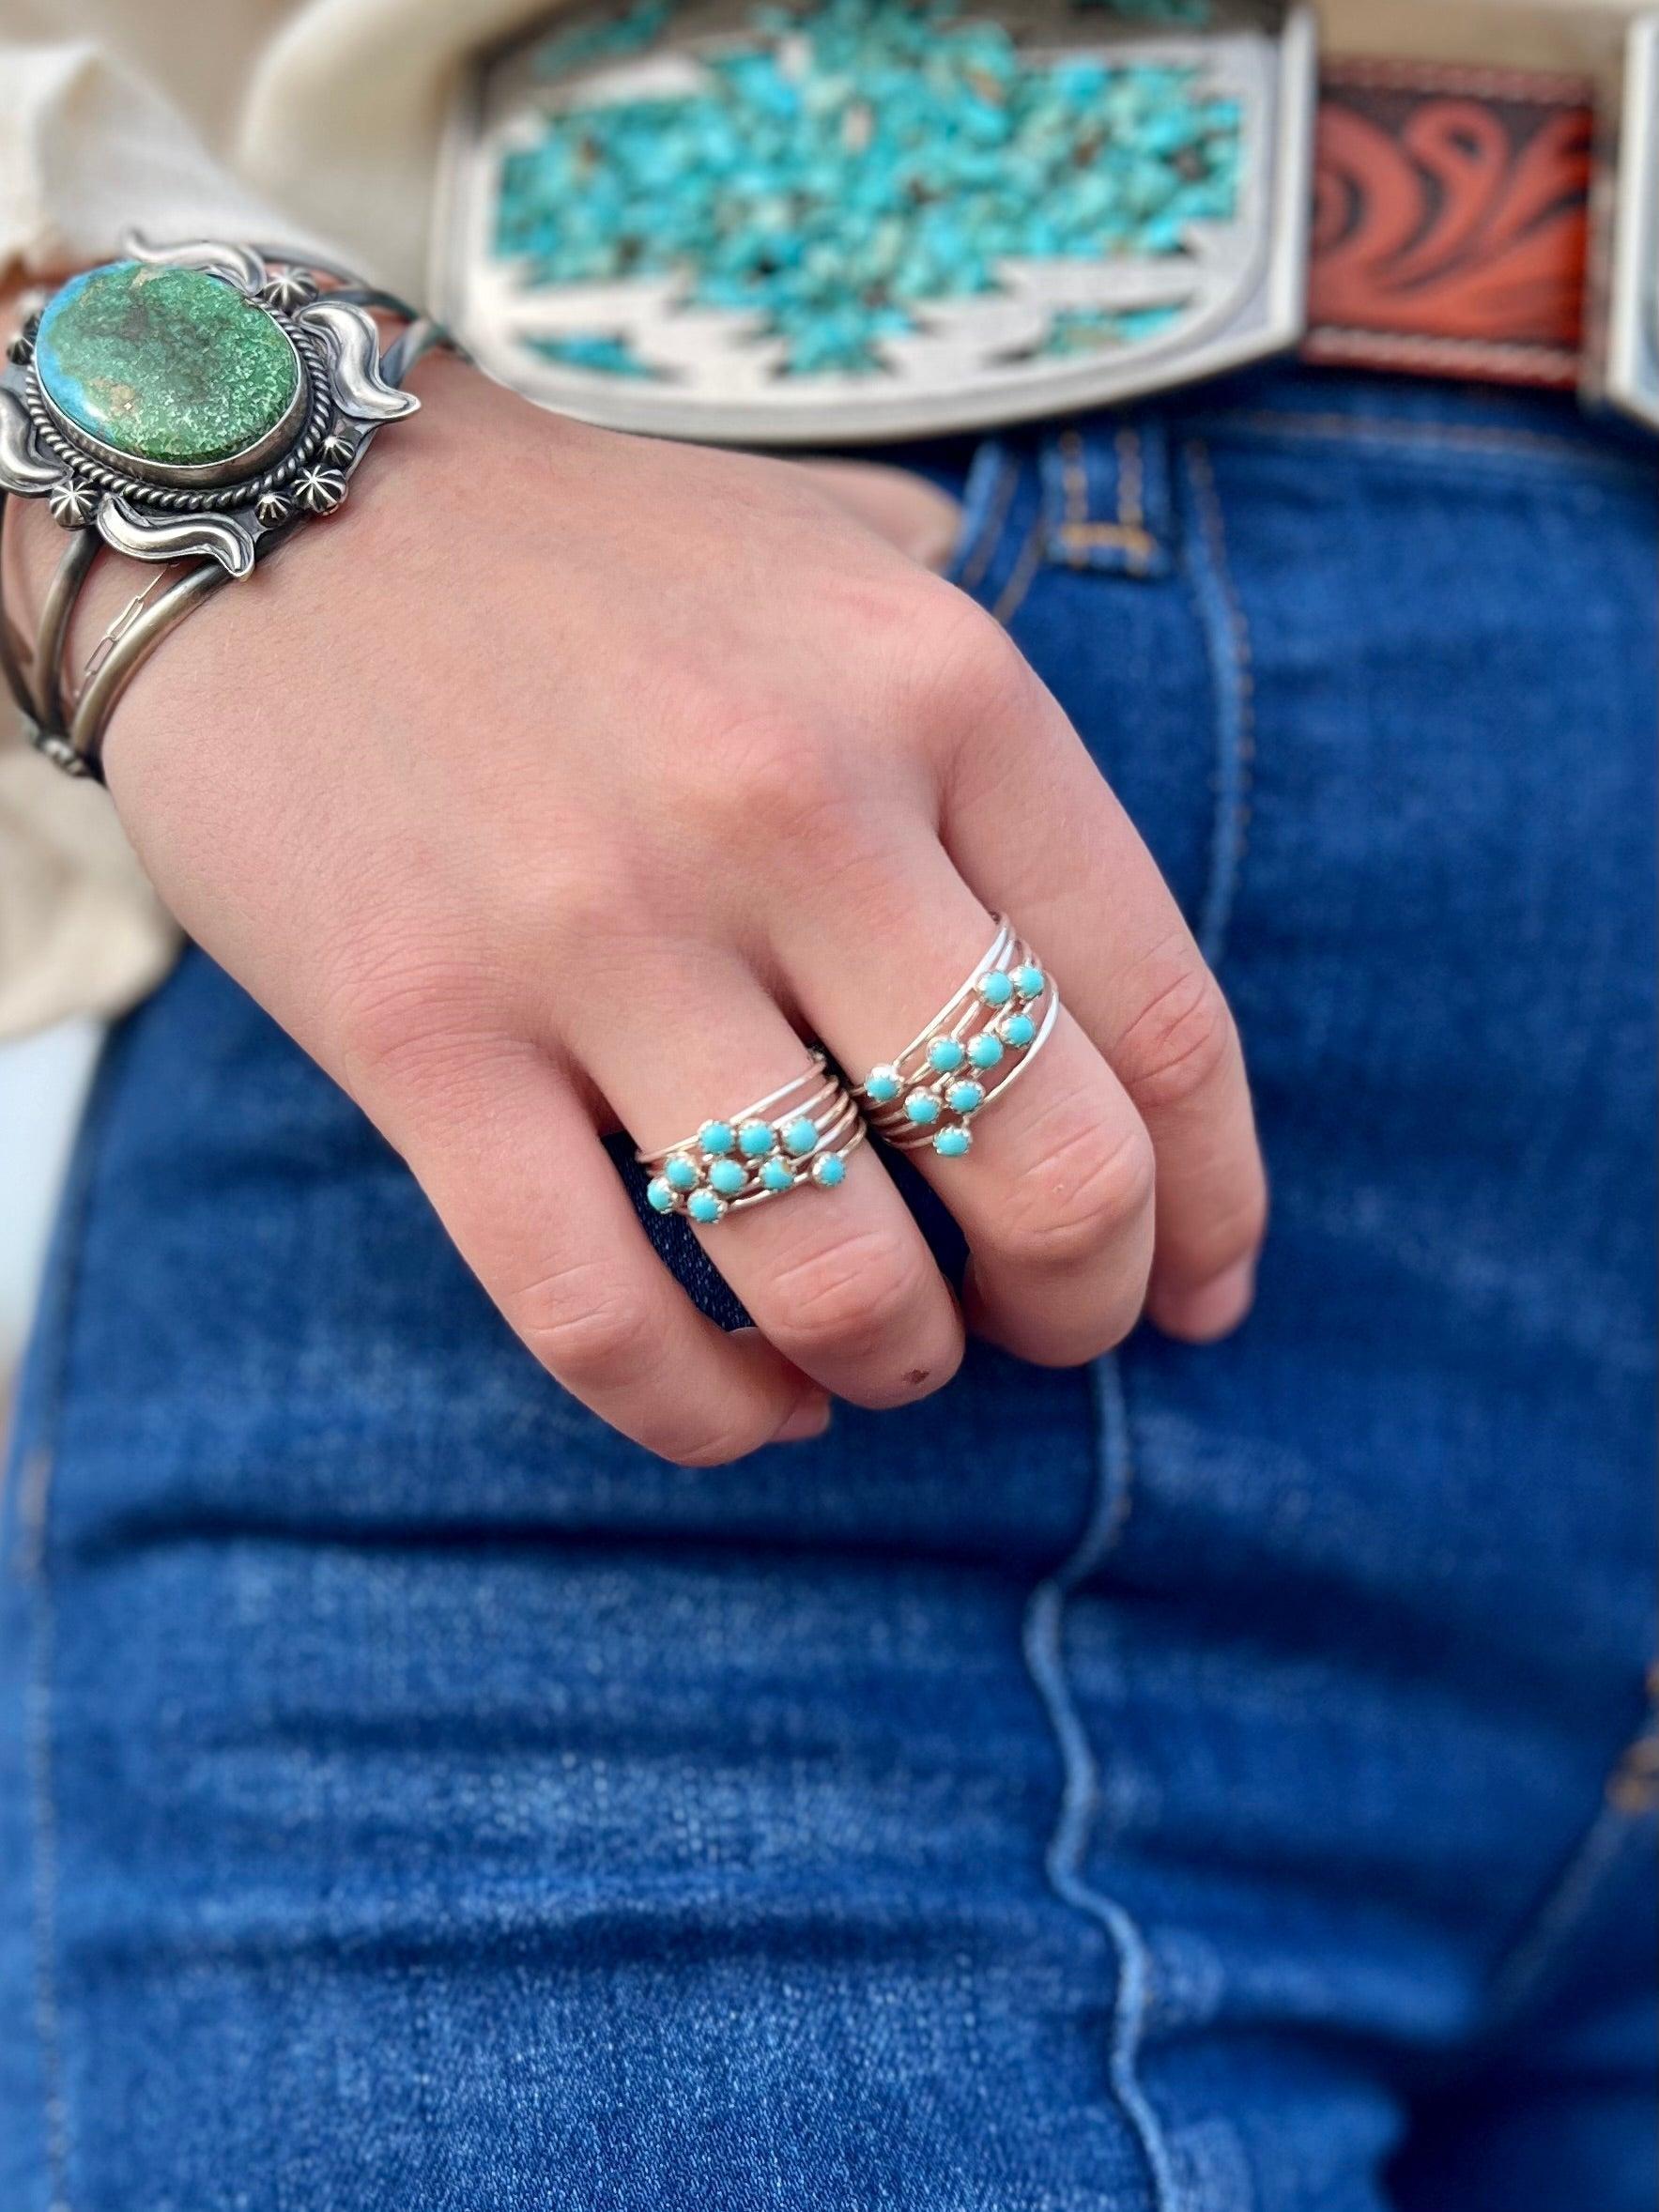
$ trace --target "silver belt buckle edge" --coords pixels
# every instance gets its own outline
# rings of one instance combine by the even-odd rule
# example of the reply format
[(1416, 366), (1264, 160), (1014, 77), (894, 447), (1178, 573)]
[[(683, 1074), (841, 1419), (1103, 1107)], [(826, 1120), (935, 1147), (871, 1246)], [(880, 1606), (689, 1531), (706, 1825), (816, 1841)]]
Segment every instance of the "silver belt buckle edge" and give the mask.
[(1597, 175), (1585, 398), (1611, 406), (1659, 432), (1659, 12), (1636, 18), (1626, 36), (1621, 84)]

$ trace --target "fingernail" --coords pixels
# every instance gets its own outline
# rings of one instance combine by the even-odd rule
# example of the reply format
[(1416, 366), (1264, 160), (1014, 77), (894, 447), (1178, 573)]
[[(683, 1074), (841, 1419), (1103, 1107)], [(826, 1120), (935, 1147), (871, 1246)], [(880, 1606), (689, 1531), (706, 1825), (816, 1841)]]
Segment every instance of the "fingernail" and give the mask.
[(826, 1394), (815, 1391), (805, 1395), (800, 1399), (773, 1439), (776, 1444), (808, 1440), (821, 1436), (829, 1428), (832, 1416), (831, 1401)]
[(1257, 1263), (1253, 1254), (1230, 1267), (1195, 1290), (1175, 1297), (1166, 1296), (1155, 1300), (1153, 1318), (1165, 1332), (1197, 1343), (1213, 1342), (1232, 1332), (1243, 1321), (1253, 1301)]

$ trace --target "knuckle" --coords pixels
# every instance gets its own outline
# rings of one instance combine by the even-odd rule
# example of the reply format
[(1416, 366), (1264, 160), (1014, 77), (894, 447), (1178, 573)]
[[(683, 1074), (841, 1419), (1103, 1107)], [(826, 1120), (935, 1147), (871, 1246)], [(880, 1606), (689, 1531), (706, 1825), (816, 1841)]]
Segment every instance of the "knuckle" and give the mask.
[(892, 1349), (895, 1337), (920, 1308), (927, 1290), (923, 1264), (906, 1241), (884, 1230), (871, 1230), (812, 1245), (785, 1263), (773, 1279), (767, 1333), (781, 1349), (801, 1359), (832, 1354), (844, 1359), (864, 1359)]
[(1074, 1106), (1056, 1131), (1040, 1129), (1034, 1134), (1041, 1148), (1041, 1167), (1018, 1181), (997, 1238), (1000, 1249), (1018, 1265), (1063, 1270), (1085, 1264), (1149, 1218), (1154, 1194), (1155, 1166), (1150, 1140), (1138, 1125), (1112, 1144), (1097, 1115), (1078, 1114)]
[(612, 1274), (593, 1262), (580, 1261), (551, 1272), (502, 1301), (515, 1329), (540, 1361), (576, 1394), (601, 1393), (622, 1387), (637, 1378), (651, 1355), (652, 1317), (646, 1301), (631, 1295)]
[(1237, 1048), (1233, 1017), (1219, 985), (1195, 954), (1180, 961), (1173, 977), (1162, 982), (1121, 1037), (1112, 1057), (1129, 1093), (1143, 1109), (1166, 1110), (1185, 1105), (1204, 1094), (1221, 1072)]
[(853, 795), (849, 778), (824, 734), (805, 720), (785, 717), (730, 725), (719, 743), (708, 750), (709, 766), (698, 777), (693, 803), (698, 816), (724, 847), (797, 850), (807, 843), (820, 844), (848, 806)]
[(438, 954), (422, 959), (406, 951), (383, 960), (360, 958), (332, 983), (330, 1024), (339, 1041), (348, 1073), (386, 1080), (412, 1075), (422, 1077), (454, 1065), (475, 1050), (482, 1022), (495, 999), (495, 980), (486, 964), (475, 959)]
[(1029, 697), (1035, 680), (1026, 658), (999, 622), (962, 593), (948, 586), (934, 586), (935, 599), (917, 626), (924, 718), (956, 736), (962, 729), (1016, 718)]
[(620, 917), (636, 910), (638, 879), (628, 855), (602, 837), (586, 833), (578, 822), (558, 851), (542, 856), (536, 874), (518, 899), (517, 935), (544, 957), (573, 958), (612, 941)]

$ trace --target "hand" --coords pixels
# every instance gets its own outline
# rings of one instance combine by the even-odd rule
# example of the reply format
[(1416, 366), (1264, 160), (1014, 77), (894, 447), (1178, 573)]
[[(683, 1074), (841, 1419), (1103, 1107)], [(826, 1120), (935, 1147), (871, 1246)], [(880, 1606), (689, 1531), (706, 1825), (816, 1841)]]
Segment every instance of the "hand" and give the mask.
[(112, 794), (154, 880), (183, 923), (349, 1092), (408, 1160), (462, 1252), (526, 1344), (572, 1391), (628, 1436), (670, 1459), (710, 1465), (823, 1425), (826, 1391), (885, 1407), (940, 1388), (959, 1364), (963, 1317), (872, 1147), (855, 1154), (843, 1187), (743, 1212), (701, 1235), (759, 1328), (729, 1338), (701, 1317), (650, 1249), (597, 1135), (617, 1123), (656, 1146), (786, 1081), (817, 1037), (856, 1075), (893, 1052), (961, 982), (1006, 909), (1059, 980), (1067, 1012), (1029, 1077), (977, 1125), (971, 1163), (917, 1155), (972, 1244), (968, 1322), (1028, 1359), (1080, 1363), (1120, 1340), (1144, 1308), (1174, 1333), (1202, 1339), (1232, 1328), (1246, 1309), (1266, 1203), (1240, 1052), (1228, 1011), (1151, 860), (1057, 706), (1002, 632), (966, 598), (895, 549), (806, 471), (782, 463), (625, 438), (549, 418), (443, 361), (421, 370), (423, 412), (382, 439), (341, 514), (192, 617), (136, 679), (108, 731)]

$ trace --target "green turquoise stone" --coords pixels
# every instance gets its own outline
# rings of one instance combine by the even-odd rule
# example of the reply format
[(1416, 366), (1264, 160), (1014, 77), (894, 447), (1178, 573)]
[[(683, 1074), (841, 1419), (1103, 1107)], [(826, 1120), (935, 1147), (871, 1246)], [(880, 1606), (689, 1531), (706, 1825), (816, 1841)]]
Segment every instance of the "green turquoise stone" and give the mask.
[(1036, 1025), (1031, 1017), (1023, 1012), (1006, 1016), (1000, 1025), (1002, 1037), (1006, 1044), (1017, 1049), (1024, 1049), (1032, 1043), (1036, 1035)]
[(933, 1138), (933, 1147), (939, 1155), (948, 1158), (962, 1157), (970, 1151), (973, 1141), (971, 1131), (963, 1127), (951, 1127), (942, 1130)]
[(782, 1144), (788, 1152), (798, 1157), (811, 1152), (818, 1141), (819, 1131), (816, 1122), (809, 1116), (803, 1115), (791, 1119), (785, 1124), (781, 1131)]
[(704, 1152), (711, 1156), (721, 1156), (730, 1152), (736, 1143), (736, 1133), (731, 1125), (722, 1120), (712, 1120), (702, 1125), (699, 1132), (699, 1143)]
[(747, 1171), (738, 1160), (730, 1159), (716, 1159), (708, 1170), (708, 1180), (714, 1190), (728, 1198), (738, 1195), (745, 1190), (747, 1180)]
[(975, 1081), (964, 1080), (951, 1085), (946, 1093), (946, 1102), (952, 1111), (964, 1115), (974, 1113), (983, 1104), (986, 1095), (983, 1086)]
[(941, 1112), (940, 1101), (927, 1091), (918, 1089), (911, 1092), (904, 1102), (904, 1111), (910, 1121), (919, 1126), (929, 1126), (939, 1119)]
[(872, 1069), (867, 1078), (864, 1087), (871, 1101), (879, 1104), (889, 1102), (898, 1097), (902, 1087), (901, 1080), (897, 1069), (890, 1064), (882, 1064)]
[(692, 1193), (686, 1203), (686, 1210), (694, 1221), (705, 1225), (715, 1223), (723, 1218), (727, 1210), (727, 1202), (711, 1190), (704, 1189)]
[(58, 412), (79, 430), (134, 459), (166, 467), (197, 467), (222, 462), (255, 444), (281, 424), (297, 396), (301, 374), (297, 350), (275, 319), (223, 281), (202, 271), (123, 262), (98, 267), (68, 282), (47, 304), (37, 333), (35, 362), (42, 390)]
[(774, 1144), (774, 1132), (770, 1124), (760, 1120), (751, 1120), (744, 1123), (738, 1132), (739, 1150), (746, 1157), (752, 1159), (763, 1159), (772, 1151)]
[(825, 1153), (815, 1161), (811, 1172), (815, 1182), (822, 1188), (835, 1188), (844, 1180), (846, 1170), (845, 1161), (838, 1154)]
[(793, 1188), (795, 1178), (793, 1170), (784, 1160), (774, 1159), (766, 1161), (760, 1171), (760, 1182), (766, 1190), (776, 1193), (781, 1193)]
[(946, 1037), (939, 1037), (931, 1040), (928, 1048), (928, 1056), (930, 1066), (938, 1072), (951, 1072), (962, 1066), (965, 1056), (964, 1048), (959, 1040)]
[(1003, 970), (991, 970), (980, 978), (977, 988), (980, 997), (986, 1005), (993, 1007), (1006, 1006), (1013, 996), (1014, 986), (1010, 976)]
[(1015, 988), (1022, 999), (1030, 1000), (1039, 996), (1045, 988), (1046, 979), (1040, 967), (1029, 963), (1020, 965), (1013, 970), (1012, 978)]
[(970, 1042), (968, 1055), (974, 1067), (982, 1070), (993, 1069), (1004, 1057), (1005, 1049), (1001, 1039), (988, 1030), (975, 1036)]
[(684, 1192), (695, 1190), (701, 1177), (696, 1162), (685, 1154), (675, 1154), (665, 1162), (664, 1177), (674, 1190)]
[(647, 1186), (647, 1198), (653, 1209), (660, 1213), (672, 1212), (675, 1202), (675, 1192), (667, 1180), (659, 1176), (652, 1179)]

